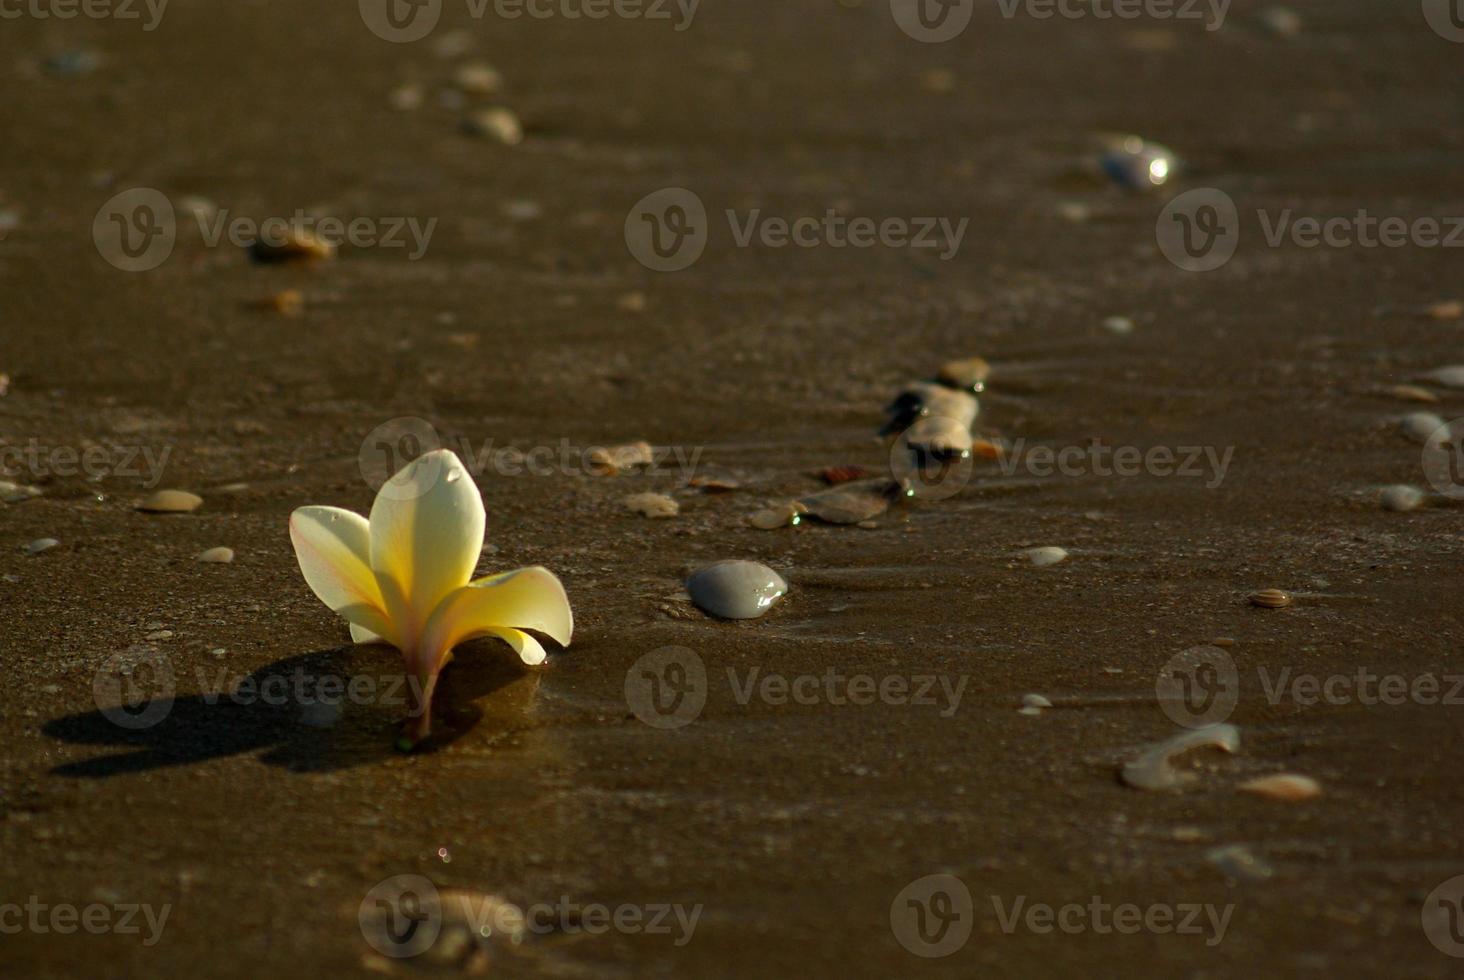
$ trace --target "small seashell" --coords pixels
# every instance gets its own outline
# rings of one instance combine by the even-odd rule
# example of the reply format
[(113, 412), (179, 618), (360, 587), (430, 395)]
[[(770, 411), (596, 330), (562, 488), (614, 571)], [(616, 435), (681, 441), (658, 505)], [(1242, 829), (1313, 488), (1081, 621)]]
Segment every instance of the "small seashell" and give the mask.
[(1435, 403), (1439, 401), (1438, 396), (1424, 388), (1414, 385), (1397, 385), (1388, 389), (1388, 393), (1394, 397), (1404, 400), (1426, 403)]
[(953, 459), (963, 459), (970, 456), (974, 441), (969, 429), (958, 421), (944, 416), (933, 415), (918, 419), (906, 430), (903, 437), (910, 449), (920, 456), (938, 460)]
[(262, 238), (254, 242), (250, 248), (250, 255), (256, 263), (271, 264), (294, 261), (318, 261), (332, 259), (336, 256), (336, 244), (327, 241), (302, 228), (291, 228), (279, 237), (270, 236), (269, 242)]
[(642, 441), (610, 447), (595, 448), (589, 452), (588, 459), (592, 466), (603, 475), (614, 475), (623, 470), (641, 466), (648, 466), (654, 462), (653, 450), (649, 443)]
[(1193, 778), (1192, 774), (1179, 772), (1175, 768), (1172, 761), (1195, 748), (1210, 747), (1233, 753), (1239, 749), (1239, 731), (1234, 725), (1222, 724), (1185, 731), (1144, 751), (1135, 759), (1125, 764), (1120, 772), (1123, 782), (1132, 787), (1145, 790), (1164, 790), (1178, 787)]
[(138, 505), (138, 510), (149, 513), (184, 513), (191, 512), (199, 508), (203, 502), (199, 496), (185, 491), (168, 489), (156, 491)]
[(209, 549), (197, 555), (195, 560), (202, 563), (232, 563), (235, 556), (234, 550), (221, 546)]
[(517, 115), (510, 110), (502, 107), (493, 107), (478, 110), (470, 114), (464, 122), (464, 128), (469, 134), (493, 140), (505, 146), (515, 146), (522, 142), (524, 135), (522, 124)]
[(1061, 562), (1068, 557), (1068, 552), (1060, 547), (1050, 546), (1027, 549), (1024, 553), (1033, 566), (1042, 567), (1053, 565)]
[(1212, 849), (1205, 857), (1227, 877), (1239, 880), (1261, 881), (1270, 878), (1274, 873), (1270, 864), (1253, 854), (1246, 845), (1235, 844)]
[(1434, 319), (1443, 320), (1459, 319), (1464, 316), (1464, 302), (1452, 300), (1438, 302), (1430, 305), (1426, 310), (1426, 314)]
[(983, 390), (990, 373), (990, 366), (987, 361), (979, 357), (974, 357), (947, 361), (937, 373), (937, 380), (942, 384), (958, 389), (978, 393)]
[(33, 540), (24, 546), (25, 552), (30, 555), (36, 555), (56, 547), (60, 544), (59, 540), (50, 537)]
[(1042, 695), (1029, 693), (1023, 697), (1023, 708), (1039, 709), (1052, 708), (1053, 706), (1049, 699)]
[(303, 314), (304, 304), (303, 294), (297, 289), (290, 288), (274, 293), (260, 301), (259, 307), (264, 310), (281, 314), (285, 316), (295, 317)]
[(624, 503), (631, 510), (648, 518), (667, 518), (675, 516), (679, 513), (679, 504), (673, 499), (665, 494), (650, 492), (633, 494), (625, 498)]
[(502, 77), (497, 70), (485, 62), (478, 61), (466, 63), (459, 66), (453, 71), (453, 82), (461, 91), (481, 95), (496, 94), (502, 87)]
[(893, 501), (904, 496), (903, 488), (895, 480), (879, 478), (847, 483), (800, 498), (798, 502), (808, 514), (827, 523), (839, 525), (853, 525), (885, 513)]
[(0, 500), (7, 504), (18, 503), (41, 495), (41, 491), (36, 487), (18, 484), (8, 481), (0, 480)]
[(1239, 785), (1238, 790), (1274, 800), (1285, 802), (1301, 802), (1316, 798), (1322, 791), (1320, 784), (1310, 777), (1290, 773), (1271, 775), (1250, 780)]
[(1442, 386), (1454, 389), (1464, 389), (1464, 365), (1450, 365), (1427, 373), (1424, 377)]
[(725, 619), (749, 619), (761, 617), (788, 589), (786, 581), (775, 571), (761, 563), (743, 560), (718, 561), (697, 571), (688, 579), (687, 590), (694, 604), (707, 613)]
[(1282, 608), (1292, 604), (1293, 598), (1287, 593), (1281, 590), (1273, 588), (1269, 588), (1252, 594), (1248, 597), (1251, 604), (1264, 608)]
[(688, 481), (688, 486), (702, 491), (706, 493), (721, 493), (739, 489), (740, 485), (737, 481), (727, 478), (698, 475), (691, 477)]
[(871, 474), (865, 467), (851, 465), (843, 465), (824, 468), (817, 474), (826, 484), (833, 486), (866, 478)]
[(1128, 317), (1120, 316), (1109, 316), (1102, 321), (1103, 328), (1116, 335), (1127, 335), (1132, 333), (1135, 328), (1134, 321)]
[(1178, 165), (1177, 157), (1167, 147), (1130, 135), (1113, 142), (1101, 158), (1102, 170), (1117, 184), (1130, 190), (1152, 190), (1163, 186), (1173, 177)]
[(1451, 437), (1449, 427), (1438, 415), (1427, 412), (1416, 412), (1403, 417), (1400, 423), (1400, 429), (1407, 438), (1422, 445), (1440, 445), (1449, 441)]
[(1417, 509), (1424, 503), (1425, 495), (1421, 490), (1407, 485), (1393, 485), (1384, 489), (1380, 496), (1381, 505), (1384, 510), (1395, 512), (1409, 512)]
[(801, 505), (794, 503), (763, 509), (754, 513), (747, 518), (748, 523), (753, 527), (764, 530), (770, 530), (800, 524), (802, 516), (805, 512)]

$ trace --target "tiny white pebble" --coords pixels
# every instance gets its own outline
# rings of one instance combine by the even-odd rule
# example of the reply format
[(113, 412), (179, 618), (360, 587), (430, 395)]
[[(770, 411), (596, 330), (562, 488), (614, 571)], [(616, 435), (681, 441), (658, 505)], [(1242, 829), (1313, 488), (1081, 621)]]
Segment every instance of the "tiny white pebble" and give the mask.
[(205, 551), (196, 556), (196, 561), (203, 563), (231, 563), (234, 559), (234, 551), (227, 547), (219, 546)]
[(38, 554), (56, 547), (61, 543), (55, 538), (40, 538), (30, 542), (23, 547), (27, 553), (33, 555)]
[(1061, 547), (1040, 547), (1028, 549), (1025, 553), (1030, 562), (1035, 566), (1040, 567), (1052, 565), (1064, 561), (1068, 556), (1068, 552)]
[(1424, 501), (1424, 493), (1418, 489), (1407, 485), (1394, 485), (1386, 488), (1382, 491), (1380, 499), (1383, 510), (1395, 512), (1405, 512), (1412, 511), (1420, 507)]
[(1135, 327), (1133, 320), (1127, 317), (1119, 316), (1113, 316), (1106, 318), (1103, 323), (1104, 328), (1117, 335), (1127, 335), (1132, 333)]

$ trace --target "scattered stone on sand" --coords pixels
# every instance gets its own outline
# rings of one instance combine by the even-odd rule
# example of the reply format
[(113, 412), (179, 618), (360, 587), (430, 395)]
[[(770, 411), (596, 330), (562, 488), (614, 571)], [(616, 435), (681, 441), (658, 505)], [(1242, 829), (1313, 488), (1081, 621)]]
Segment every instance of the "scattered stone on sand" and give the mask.
[(1451, 389), (1464, 389), (1464, 365), (1451, 365), (1428, 372), (1424, 377), (1435, 383)]
[(907, 385), (885, 409), (885, 414), (890, 418), (880, 434), (889, 434), (903, 431), (922, 417), (940, 417), (950, 419), (967, 428), (973, 424), (979, 413), (979, 401), (967, 391), (927, 382), (916, 382)]
[(796, 502), (763, 509), (748, 516), (747, 521), (752, 527), (763, 530), (770, 530), (799, 524), (806, 511), (801, 504)]
[(971, 455), (974, 439), (968, 427), (956, 419), (937, 415), (919, 418), (907, 429), (902, 437), (909, 448), (922, 459), (940, 460), (965, 459)]
[(147, 634), (144, 638), (147, 641), (161, 641), (170, 639), (174, 637), (174, 632), (165, 628), (155, 630)]
[(1102, 321), (1102, 326), (1108, 331), (1116, 335), (1128, 335), (1134, 332), (1135, 326), (1134, 322), (1131, 318), (1123, 316), (1109, 316)]
[(821, 480), (830, 486), (834, 486), (870, 477), (870, 471), (863, 467), (852, 465), (840, 465), (825, 468), (819, 471), (818, 475)]
[(1271, 878), (1274, 872), (1270, 864), (1254, 854), (1246, 845), (1234, 844), (1213, 849), (1207, 853), (1206, 859), (1220, 870), (1226, 877), (1237, 880), (1260, 881)]
[(1049, 699), (1042, 695), (1029, 693), (1023, 697), (1022, 706), (1017, 713), (1028, 716), (1040, 716), (1044, 710), (1053, 707)]
[(432, 45), (433, 53), (440, 59), (447, 60), (459, 57), (472, 50), (476, 42), (473, 32), (460, 28), (456, 28), (438, 34), (433, 38)]
[(1416, 385), (1409, 385), (1405, 384), (1393, 386), (1388, 389), (1388, 393), (1398, 399), (1423, 403), (1436, 403), (1440, 400), (1437, 395), (1426, 389)]
[(543, 216), (544, 211), (543, 206), (534, 200), (526, 198), (515, 198), (504, 203), (501, 208), (503, 214), (513, 221), (522, 222), (534, 221)]
[(687, 581), (687, 591), (696, 606), (709, 614), (726, 619), (751, 619), (761, 617), (788, 589), (786, 581), (775, 571), (761, 563), (743, 560), (727, 560), (713, 563), (695, 572)]
[(1231, 754), (1239, 750), (1239, 731), (1234, 725), (1222, 724), (1182, 732), (1163, 742), (1150, 747), (1133, 760), (1123, 766), (1121, 774), (1124, 783), (1135, 788), (1145, 790), (1163, 790), (1176, 788), (1194, 779), (1194, 774), (1177, 770), (1173, 764), (1175, 759), (1197, 748), (1217, 748)]
[(798, 502), (807, 514), (829, 524), (851, 525), (866, 521), (887, 511), (892, 503), (905, 495), (902, 486), (895, 480), (883, 478), (846, 483), (800, 498)]
[(59, 540), (47, 537), (37, 539), (30, 542), (24, 546), (25, 552), (30, 555), (36, 555), (54, 548), (60, 545)]
[(651, 445), (643, 440), (632, 443), (609, 447), (600, 447), (592, 449), (588, 455), (588, 460), (599, 475), (615, 475), (624, 470), (651, 465), (654, 461), (654, 454)]
[(1112, 141), (1101, 157), (1101, 168), (1119, 186), (1132, 190), (1153, 190), (1166, 185), (1176, 172), (1178, 162), (1174, 153), (1163, 145), (1145, 140), (1135, 135), (1128, 135)]
[(19, 484), (4, 480), (0, 480), (0, 501), (9, 504), (18, 503), (41, 495), (41, 490), (37, 487)]
[(632, 313), (644, 313), (648, 307), (648, 300), (644, 292), (633, 291), (619, 296), (616, 306), (621, 312)]
[(1258, 22), (1268, 31), (1275, 36), (1285, 39), (1290, 39), (1299, 35), (1304, 27), (1300, 15), (1290, 8), (1282, 6), (1264, 8), (1257, 16)]
[(202, 498), (190, 492), (172, 489), (156, 491), (139, 504), (137, 509), (147, 513), (187, 513), (197, 510), (203, 503)]
[(1251, 594), (1248, 599), (1251, 604), (1262, 608), (1277, 609), (1287, 607), (1293, 603), (1293, 597), (1280, 589), (1268, 588)]
[(1440, 445), (1450, 440), (1451, 434), (1449, 427), (1438, 415), (1427, 412), (1415, 412), (1403, 417), (1400, 422), (1400, 430), (1409, 440), (1424, 445)]
[(464, 92), (479, 95), (490, 95), (498, 93), (502, 86), (502, 76), (497, 70), (486, 62), (476, 61), (464, 63), (453, 71), (453, 83)]
[(413, 111), (419, 108), (423, 104), (425, 97), (425, 91), (422, 85), (415, 83), (405, 83), (392, 90), (389, 101), (393, 109), (404, 112)]
[(10, 384), (10, 376), (5, 373), (0, 373), (0, 398), (8, 394)]
[(298, 261), (313, 262), (334, 259), (337, 250), (335, 244), (325, 240), (303, 228), (290, 228), (281, 235), (270, 235), (267, 241), (263, 236), (251, 245), (249, 252), (254, 262), (262, 264), (274, 264)]
[(947, 361), (937, 372), (937, 381), (950, 387), (976, 393), (983, 391), (990, 374), (990, 365), (985, 359), (977, 357)]
[(1031, 564), (1037, 567), (1043, 567), (1053, 565), (1064, 561), (1068, 556), (1068, 552), (1064, 548), (1053, 546), (1029, 548), (1024, 553)]
[(648, 518), (669, 518), (679, 514), (679, 504), (672, 498), (662, 493), (646, 492), (632, 495), (625, 498), (624, 503), (628, 509)]
[(474, 111), (467, 116), (464, 122), (464, 128), (469, 134), (494, 141), (506, 146), (516, 146), (523, 141), (524, 133), (521, 121), (515, 113), (505, 107), (491, 107)]
[(1380, 499), (1382, 509), (1393, 512), (1407, 512), (1415, 510), (1422, 506), (1426, 498), (1422, 491), (1414, 487), (1406, 485), (1394, 485), (1386, 488), (1381, 492)]
[(304, 296), (298, 289), (290, 288), (273, 293), (258, 302), (258, 308), (267, 311), (290, 317), (296, 317), (302, 315), (304, 308)]
[(202, 563), (220, 563), (225, 564), (233, 562), (235, 555), (234, 551), (227, 547), (221, 546), (208, 549), (197, 555), (195, 560)]
[(1285, 773), (1261, 777), (1244, 782), (1237, 787), (1240, 791), (1283, 802), (1304, 802), (1320, 796), (1322, 792), (1320, 784), (1314, 779), (1302, 775)]
[(1427, 307), (1425, 311), (1426, 315), (1434, 319), (1443, 320), (1451, 320), (1464, 318), (1464, 301), (1450, 300), (1437, 302)]

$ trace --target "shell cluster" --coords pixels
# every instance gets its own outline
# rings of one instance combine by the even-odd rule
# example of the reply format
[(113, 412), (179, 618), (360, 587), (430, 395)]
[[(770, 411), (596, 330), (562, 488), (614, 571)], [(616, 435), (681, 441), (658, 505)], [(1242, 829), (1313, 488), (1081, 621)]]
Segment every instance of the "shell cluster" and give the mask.
[(918, 463), (969, 458), (975, 441), (971, 429), (981, 409), (975, 393), (983, 391), (990, 369), (986, 361), (978, 357), (946, 362), (938, 372), (933, 382), (919, 381), (907, 384), (885, 408), (886, 422), (881, 431), (881, 435), (899, 435)]

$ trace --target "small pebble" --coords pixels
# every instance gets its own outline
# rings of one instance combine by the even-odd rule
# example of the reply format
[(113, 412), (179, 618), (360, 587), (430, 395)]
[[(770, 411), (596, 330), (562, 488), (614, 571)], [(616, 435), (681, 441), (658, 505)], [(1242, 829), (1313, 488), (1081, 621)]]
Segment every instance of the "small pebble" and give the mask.
[(160, 641), (170, 639), (174, 636), (173, 631), (166, 629), (159, 629), (148, 634), (143, 638), (148, 641)]
[(747, 520), (752, 527), (764, 530), (770, 530), (800, 524), (802, 515), (806, 512), (801, 506), (795, 503), (762, 509), (749, 516)]
[(1425, 496), (1422, 491), (1414, 487), (1406, 485), (1393, 485), (1384, 489), (1379, 497), (1383, 509), (1392, 512), (1408, 512), (1418, 509), (1424, 502)]
[(1116, 335), (1129, 335), (1134, 331), (1135, 327), (1134, 321), (1128, 317), (1118, 316), (1112, 316), (1104, 319), (1102, 323), (1103, 328)]
[(1416, 412), (1403, 417), (1400, 423), (1400, 430), (1410, 440), (1423, 445), (1437, 445), (1450, 441), (1451, 435), (1448, 425), (1437, 415), (1427, 412)]
[(724, 619), (749, 619), (761, 617), (788, 589), (786, 581), (775, 571), (761, 563), (743, 560), (728, 560), (714, 563), (699, 570), (688, 579), (687, 590), (693, 602), (705, 612)]
[(688, 487), (699, 489), (706, 493), (722, 493), (738, 489), (741, 485), (736, 481), (729, 478), (699, 475), (691, 477), (688, 481)]
[(297, 289), (289, 288), (270, 295), (259, 302), (259, 308), (268, 311), (291, 317), (296, 317), (302, 315), (304, 308), (304, 301), (303, 294)]
[(1438, 302), (1430, 305), (1426, 310), (1426, 314), (1434, 319), (1443, 320), (1450, 320), (1464, 318), (1464, 302), (1452, 300)]
[(1300, 34), (1303, 26), (1301, 17), (1293, 10), (1287, 7), (1278, 6), (1263, 9), (1258, 16), (1259, 22), (1269, 31), (1276, 36), (1287, 39), (1293, 38)]
[(1239, 785), (1238, 790), (1282, 802), (1302, 802), (1313, 799), (1321, 795), (1322, 789), (1319, 783), (1310, 777), (1294, 774), (1278, 774), (1250, 780)]
[(1273, 588), (1269, 588), (1254, 593), (1248, 597), (1251, 604), (1264, 608), (1283, 608), (1292, 604), (1293, 598), (1287, 593), (1281, 590)]
[(421, 106), (424, 100), (424, 89), (420, 84), (409, 83), (399, 86), (393, 90), (389, 98), (391, 106), (396, 110), (405, 112), (415, 110)]
[(523, 141), (524, 135), (522, 124), (517, 115), (507, 108), (493, 107), (479, 110), (470, 114), (464, 122), (464, 128), (470, 134), (495, 141), (506, 146), (515, 146)]
[(1387, 390), (1394, 397), (1404, 400), (1425, 403), (1436, 403), (1440, 400), (1434, 393), (1424, 388), (1414, 385), (1396, 385)]
[(675, 516), (679, 513), (679, 504), (669, 496), (659, 493), (647, 492), (632, 495), (625, 498), (624, 502), (627, 508), (648, 518), (667, 518)]
[(1213, 849), (1206, 855), (1207, 859), (1229, 878), (1240, 880), (1260, 881), (1268, 879), (1274, 874), (1273, 869), (1267, 862), (1253, 854), (1247, 846), (1236, 844)]
[(1425, 375), (1427, 379), (1445, 387), (1456, 389), (1464, 389), (1464, 365), (1451, 365), (1432, 371)]
[(31, 541), (23, 547), (27, 554), (34, 555), (38, 554), (59, 546), (60, 542), (56, 539), (52, 538), (42, 538)]
[(453, 83), (464, 92), (481, 95), (495, 94), (502, 88), (502, 77), (497, 70), (485, 62), (478, 61), (462, 64), (453, 72)]
[(1053, 546), (1027, 549), (1024, 553), (1032, 565), (1039, 567), (1050, 566), (1064, 561), (1068, 556), (1068, 552), (1064, 548)]
[(138, 510), (149, 513), (187, 513), (198, 509), (203, 502), (201, 497), (186, 491), (169, 489), (156, 491), (138, 505)]
[(620, 311), (630, 313), (644, 313), (648, 307), (648, 299), (643, 292), (635, 291), (621, 295), (617, 301), (617, 307)]
[(196, 561), (204, 563), (232, 563), (235, 556), (234, 550), (221, 546), (208, 549), (196, 556)]

